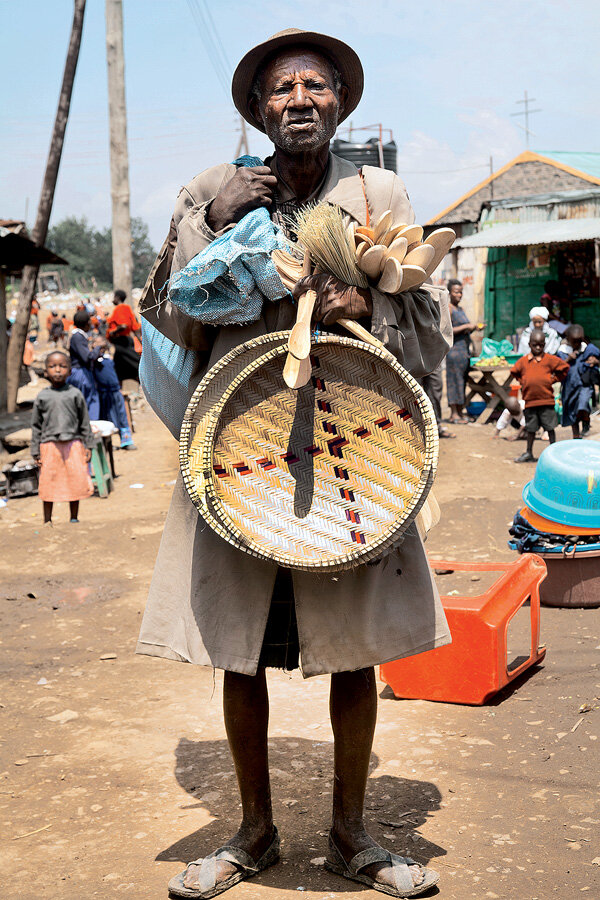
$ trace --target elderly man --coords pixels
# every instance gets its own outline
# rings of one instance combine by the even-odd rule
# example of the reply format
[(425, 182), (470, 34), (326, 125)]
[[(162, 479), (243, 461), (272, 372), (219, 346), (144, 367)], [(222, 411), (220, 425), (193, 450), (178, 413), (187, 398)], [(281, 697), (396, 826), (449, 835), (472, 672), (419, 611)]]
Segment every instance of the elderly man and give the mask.
[[(279, 860), (279, 836), (273, 823), (267, 749), (268, 701), (265, 667), (298, 668), (300, 658), (304, 677), (331, 672), (330, 710), (335, 743), (333, 819), (326, 865), (334, 872), (399, 898), (421, 894), (437, 881), (438, 874), (381, 848), (368, 834), (363, 823), (363, 804), (376, 715), (375, 664), (447, 644), (451, 638), (417, 530), (410, 527), (401, 546), (383, 559), (334, 576), (287, 570), (240, 552), (218, 537), (201, 519), (178, 480), (163, 536), (137, 652), (224, 669), (224, 718), (242, 800), (242, 825), (225, 846), (192, 863), (168, 885), (174, 896), (209, 898)], [(289, 28), (248, 52), (235, 71), (232, 91), (235, 104), (246, 120), (269, 136), (276, 148), (264, 165), (247, 168), (225, 163), (199, 174), (179, 195), (169, 234), (149, 278), (141, 306), (146, 321), (178, 345), (196, 353), (191, 388), (204, 371), (232, 347), (259, 334), (290, 328), (296, 313), (291, 298), (264, 305), (260, 320), (252, 325), (207, 328), (175, 307), (159, 293), (171, 273), (179, 271), (197, 254), (254, 208), (266, 207), (276, 223), (286, 230), (287, 217), (308, 201), (338, 204), (349, 220), (364, 224), (390, 208), (397, 223), (415, 220), (402, 182), (391, 172), (365, 166), (362, 172), (329, 152), (329, 143), (338, 125), (358, 105), (364, 80), (356, 52), (335, 38)], [(417, 378), (433, 371), (443, 358), (451, 340), (445, 293), (433, 288), (391, 296), (372, 289), (354, 289), (321, 274), (299, 282), (296, 295), (310, 285), (318, 292), (315, 319), (331, 326), (339, 317), (361, 318)]]

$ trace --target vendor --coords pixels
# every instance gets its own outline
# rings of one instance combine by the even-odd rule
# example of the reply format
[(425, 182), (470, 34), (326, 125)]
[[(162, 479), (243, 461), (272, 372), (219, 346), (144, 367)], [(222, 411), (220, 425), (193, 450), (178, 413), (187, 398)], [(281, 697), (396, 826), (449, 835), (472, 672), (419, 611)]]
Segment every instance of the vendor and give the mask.
[(542, 330), (545, 336), (545, 353), (556, 354), (561, 344), (562, 337), (555, 329), (550, 327), (548, 323), (549, 315), (548, 309), (544, 306), (530, 308), (529, 315), (529, 324), (522, 332), (519, 341), (518, 348), (518, 352), (522, 355), (528, 354), (530, 349), (529, 345), (531, 334), (534, 330)]
[(453, 345), (446, 356), (446, 376), (447, 400), (451, 410), (450, 421), (454, 423), (467, 423), (468, 419), (464, 412), (466, 380), (470, 365), (470, 337), (472, 332), (483, 328), (483, 324), (474, 324), (470, 322), (466, 313), (460, 306), (463, 294), (462, 282), (456, 279), (451, 279), (447, 285), (450, 297), (451, 309), (451, 319), (453, 335)]
[[(173, 896), (212, 897), (279, 860), (279, 836), (273, 822), (267, 748), (269, 707), (265, 666), (294, 669), (301, 664), (304, 677), (331, 673), (331, 716), (335, 743), (333, 819), (326, 865), (342, 876), (373, 885), (394, 898), (424, 893), (438, 880), (436, 873), (380, 847), (364, 828), (363, 806), (377, 707), (374, 665), (448, 644), (451, 637), (417, 528), (409, 528), (401, 545), (385, 560), (331, 576), (283, 568), (239, 551), (216, 534), (199, 516), (179, 476), (165, 526), (138, 645), (139, 653), (224, 669), (224, 711), (226, 731), (241, 794), (242, 824), (226, 845), (196, 861), (169, 882)], [(140, 301), (142, 315), (167, 338), (197, 355), (196, 378), (237, 344), (259, 335), (291, 328), (297, 312), (290, 298), (264, 305), (260, 320), (249, 326), (208, 327), (177, 309), (160, 291), (170, 277), (251, 210), (266, 207), (276, 223), (308, 203), (325, 202), (340, 205), (349, 222), (365, 225), (390, 208), (395, 223), (415, 221), (403, 183), (392, 171), (364, 166), (361, 177), (353, 164), (331, 154), (328, 146), (340, 122), (356, 108), (363, 89), (363, 72), (358, 56), (350, 47), (333, 37), (289, 28), (249, 51), (236, 68), (231, 91), (239, 114), (273, 141), (274, 153), (260, 166), (217, 165), (195, 177), (179, 194), (169, 232)], [(451, 342), (445, 291), (431, 287), (395, 295), (351, 287), (320, 274), (301, 282), (298, 292), (309, 284), (318, 292), (315, 319), (361, 318), (405, 367), (418, 378), (436, 369)], [(143, 384), (148, 394), (162, 385)], [(193, 709), (194, 698), (188, 697), (185, 706)]]

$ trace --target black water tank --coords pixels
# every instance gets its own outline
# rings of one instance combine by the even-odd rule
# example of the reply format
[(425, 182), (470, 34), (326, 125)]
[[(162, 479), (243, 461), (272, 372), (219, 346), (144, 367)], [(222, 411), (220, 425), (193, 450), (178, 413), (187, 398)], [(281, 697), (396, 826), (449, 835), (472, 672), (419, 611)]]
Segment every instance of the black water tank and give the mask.
[[(377, 138), (373, 137), (364, 143), (349, 142), (339, 139), (333, 141), (331, 149), (334, 154), (352, 162), (358, 167), (365, 165), (380, 167), (379, 143)], [(397, 172), (397, 145), (393, 140), (383, 145), (383, 152), (384, 168)]]

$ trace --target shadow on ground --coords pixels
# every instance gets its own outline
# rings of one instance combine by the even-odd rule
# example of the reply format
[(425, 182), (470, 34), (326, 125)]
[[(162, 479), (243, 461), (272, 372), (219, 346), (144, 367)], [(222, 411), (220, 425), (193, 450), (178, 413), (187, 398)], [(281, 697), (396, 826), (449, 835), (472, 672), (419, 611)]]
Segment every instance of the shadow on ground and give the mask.
[[(274, 817), (282, 838), (282, 863), (261, 874), (255, 881), (266, 887), (295, 890), (302, 884), (306, 889), (335, 892), (361, 890), (361, 886), (342, 879), (309, 861), (326, 855), (330, 817), (333, 752), (333, 741), (313, 741), (302, 738), (275, 737), (269, 741)], [(232, 763), (226, 741), (191, 741), (183, 737), (177, 746), (175, 776), (180, 786), (197, 802), (183, 808), (206, 810), (213, 820), (164, 849), (156, 856), (157, 861), (180, 861), (185, 864), (214, 850), (225, 843), (237, 829), (241, 815), (239, 797)], [(387, 775), (376, 776), (379, 758), (373, 753), (365, 803), (367, 826), (373, 837), (395, 853), (407, 855), (424, 864), (437, 857), (445, 856), (447, 851), (417, 835), (418, 830), (440, 806), (441, 793), (434, 783)], [(393, 839), (383, 837), (392, 833)]]

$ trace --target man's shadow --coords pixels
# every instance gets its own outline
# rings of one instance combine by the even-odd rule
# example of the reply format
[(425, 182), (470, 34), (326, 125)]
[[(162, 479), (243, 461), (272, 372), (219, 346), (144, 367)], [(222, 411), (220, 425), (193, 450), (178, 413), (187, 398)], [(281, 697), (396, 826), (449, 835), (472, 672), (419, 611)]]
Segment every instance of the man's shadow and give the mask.
[[(269, 752), (274, 818), (282, 839), (282, 863), (260, 874), (259, 883), (273, 888), (295, 890), (302, 884), (307, 890), (348, 891), (350, 883), (309, 861), (327, 855), (327, 835), (330, 824), (333, 771), (333, 742), (293, 737), (277, 737), (269, 739)], [(225, 843), (238, 828), (241, 818), (241, 809), (234, 769), (226, 741), (191, 741), (182, 737), (176, 749), (175, 778), (191, 799), (182, 809), (204, 809), (215, 819), (160, 852), (156, 861), (180, 861), (184, 864), (209, 853)], [(377, 776), (379, 758), (372, 754), (365, 804), (365, 817), (368, 830), (375, 839), (392, 852), (409, 856), (423, 864), (447, 854), (444, 849), (419, 836), (418, 830), (441, 805), (441, 793), (435, 784), (386, 774)], [(352, 890), (361, 890), (360, 885), (353, 883)]]

